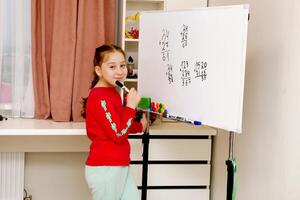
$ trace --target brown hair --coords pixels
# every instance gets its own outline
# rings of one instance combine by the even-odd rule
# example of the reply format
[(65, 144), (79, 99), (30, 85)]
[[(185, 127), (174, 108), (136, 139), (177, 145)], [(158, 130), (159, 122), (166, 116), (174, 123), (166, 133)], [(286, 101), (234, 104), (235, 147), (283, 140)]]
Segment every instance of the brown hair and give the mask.
[[(101, 66), (104, 60), (109, 53), (118, 52), (122, 53), (125, 58), (125, 52), (119, 47), (115, 45), (109, 45), (105, 44), (101, 46), (96, 48), (95, 51), (94, 59), (93, 61), (94, 67), (98, 66), (102, 67)], [(84, 119), (86, 116), (86, 109), (87, 97), (82, 97), (82, 108), (81, 115)], [(94, 70), (94, 77), (91, 83), (90, 89), (94, 88), (95, 86), (98, 82), (100, 78), (99, 77)]]

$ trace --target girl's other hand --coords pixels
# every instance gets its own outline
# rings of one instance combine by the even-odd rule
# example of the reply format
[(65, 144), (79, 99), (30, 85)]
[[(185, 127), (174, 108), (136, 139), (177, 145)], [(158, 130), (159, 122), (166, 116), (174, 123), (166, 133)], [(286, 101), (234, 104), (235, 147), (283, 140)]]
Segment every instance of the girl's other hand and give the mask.
[(134, 109), (136, 108), (141, 98), (140, 97), (136, 90), (133, 88), (132, 87), (127, 95), (126, 99), (127, 101), (126, 106), (131, 108)]

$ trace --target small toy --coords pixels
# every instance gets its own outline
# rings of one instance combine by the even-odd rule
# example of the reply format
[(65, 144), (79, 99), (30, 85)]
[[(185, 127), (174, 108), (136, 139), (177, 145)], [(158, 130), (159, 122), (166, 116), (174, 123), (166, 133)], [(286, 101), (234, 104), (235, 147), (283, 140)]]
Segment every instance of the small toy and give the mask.
[(139, 33), (138, 26), (140, 17), (140, 13), (138, 11), (136, 14), (131, 16), (127, 16), (125, 19), (126, 28), (125, 29), (125, 34), (126, 38), (133, 39), (138, 39), (139, 37)]
[(130, 31), (128, 32), (129, 38), (137, 39), (139, 36), (139, 30), (136, 28), (135, 27), (131, 27)]
[(128, 76), (129, 77), (131, 77), (133, 74), (133, 70), (134, 66), (133, 59), (131, 56), (129, 56), (127, 64)]

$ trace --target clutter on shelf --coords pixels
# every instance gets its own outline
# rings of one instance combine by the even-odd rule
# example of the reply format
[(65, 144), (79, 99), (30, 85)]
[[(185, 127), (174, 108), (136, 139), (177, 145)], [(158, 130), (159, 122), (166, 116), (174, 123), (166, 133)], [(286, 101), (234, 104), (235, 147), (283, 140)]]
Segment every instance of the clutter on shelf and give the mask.
[(126, 38), (133, 39), (138, 39), (139, 37), (139, 29), (138, 25), (139, 25), (140, 14), (141, 13), (137, 12), (135, 14), (131, 16), (127, 16), (125, 19), (125, 34)]

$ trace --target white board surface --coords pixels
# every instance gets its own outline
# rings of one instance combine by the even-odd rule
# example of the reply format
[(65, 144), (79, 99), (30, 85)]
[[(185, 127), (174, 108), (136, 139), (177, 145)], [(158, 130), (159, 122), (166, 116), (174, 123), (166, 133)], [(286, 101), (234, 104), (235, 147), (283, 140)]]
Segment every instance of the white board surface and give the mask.
[(202, 122), (202, 124), (240, 133), (242, 129), (242, 117), (245, 64), (248, 18), (249, 9), (248, 5), (237, 5), (233, 6), (201, 8), (192, 10), (174, 11), (142, 12), (140, 20), (140, 32), (138, 74), (138, 90), (142, 97), (151, 97), (152, 101), (166, 104), (169, 112), (171, 114)]

